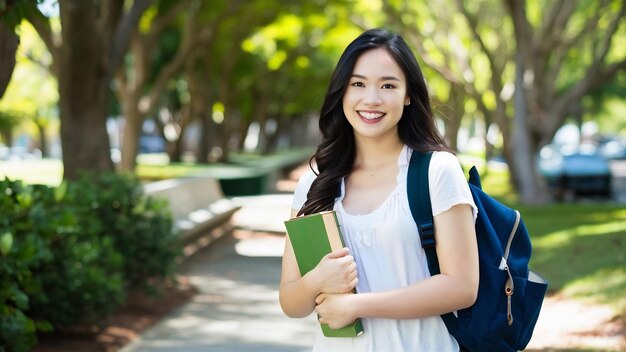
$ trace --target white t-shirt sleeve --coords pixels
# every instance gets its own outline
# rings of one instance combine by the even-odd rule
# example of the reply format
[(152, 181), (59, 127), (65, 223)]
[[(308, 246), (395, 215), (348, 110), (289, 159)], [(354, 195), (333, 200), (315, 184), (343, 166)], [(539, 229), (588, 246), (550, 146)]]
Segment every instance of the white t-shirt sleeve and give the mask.
[(465, 176), (459, 161), (456, 156), (448, 152), (434, 152), (431, 161), (429, 168), (429, 181), (431, 204), (433, 212), (433, 216), (443, 213), (458, 204), (469, 204), (472, 208), (474, 220), (476, 220), (477, 212), (477, 208), (474, 202)]
[(312, 170), (308, 170), (308, 172), (303, 175), (299, 180), (295, 190), (292, 204), (292, 208), (299, 211), (304, 204), (307, 199), (307, 195), (312, 183), (317, 176)]

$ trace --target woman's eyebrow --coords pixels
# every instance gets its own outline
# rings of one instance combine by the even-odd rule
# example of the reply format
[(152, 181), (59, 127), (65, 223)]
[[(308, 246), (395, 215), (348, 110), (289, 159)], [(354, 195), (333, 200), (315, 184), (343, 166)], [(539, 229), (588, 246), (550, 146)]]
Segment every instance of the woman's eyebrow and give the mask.
[[(395, 76), (384, 76), (379, 78), (379, 81), (400, 81), (400, 79)], [(351, 77), (356, 78), (362, 79), (366, 79), (367, 77), (363, 75), (357, 74), (352, 74)]]

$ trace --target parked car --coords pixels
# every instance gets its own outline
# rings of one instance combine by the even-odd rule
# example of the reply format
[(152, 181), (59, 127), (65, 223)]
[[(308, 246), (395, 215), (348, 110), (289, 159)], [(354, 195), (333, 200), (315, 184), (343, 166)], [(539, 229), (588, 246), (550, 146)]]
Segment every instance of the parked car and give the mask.
[(611, 171), (607, 160), (594, 145), (555, 145), (545, 146), (541, 151), (539, 157), (539, 171), (546, 178), (549, 190), (558, 199), (569, 199), (579, 196), (598, 196), (609, 197), (611, 193)]
[(166, 144), (164, 139), (160, 136), (156, 135), (142, 135), (139, 140), (139, 148), (138, 153), (161, 153), (165, 152), (166, 148)]

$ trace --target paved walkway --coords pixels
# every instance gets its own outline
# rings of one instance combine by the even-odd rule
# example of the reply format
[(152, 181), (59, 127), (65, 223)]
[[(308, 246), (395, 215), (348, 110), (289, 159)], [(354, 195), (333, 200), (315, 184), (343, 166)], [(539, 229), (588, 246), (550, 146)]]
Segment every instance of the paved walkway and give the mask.
[[(291, 319), (284, 316), (279, 306), (277, 290), (280, 276), (280, 262), (285, 238), (283, 220), (289, 217), (291, 195), (265, 196), (240, 198), (243, 208), (235, 214), (233, 220), (238, 230), (217, 240), (185, 261), (179, 270), (200, 291), (190, 302), (143, 333), (140, 338), (123, 348), (121, 352), (207, 352), (222, 351), (227, 352), (269, 351), (273, 352), (310, 351), (317, 325), (313, 315), (303, 319)], [(533, 338), (526, 350), (541, 351), (560, 349), (575, 349), (581, 346), (590, 346), (599, 350), (618, 351), (624, 342), (623, 336), (596, 332), (592, 329), (603, 326), (610, 317), (604, 310), (567, 301), (555, 301), (549, 298), (544, 304)]]
[(280, 276), (280, 261), (285, 238), (283, 233), (273, 233), (285, 230), (282, 221), (289, 217), (291, 195), (240, 198), (244, 206), (232, 219), (240, 229), (217, 240), (185, 261), (179, 271), (190, 279), (191, 283), (200, 291), (190, 302), (141, 334), (140, 338), (123, 348), (121, 352), (228, 351), (264, 351), (281, 352), (310, 350), (317, 323), (313, 315), (304, 319), (291, 319), (284, 316), (278, 302), (278, 288)]

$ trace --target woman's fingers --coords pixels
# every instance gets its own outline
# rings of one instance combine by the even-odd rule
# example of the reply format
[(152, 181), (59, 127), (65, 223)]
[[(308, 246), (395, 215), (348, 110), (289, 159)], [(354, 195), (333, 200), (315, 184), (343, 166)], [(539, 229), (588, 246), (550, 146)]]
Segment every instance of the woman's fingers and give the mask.
[[(326, 294), (322, 293), (323, 294), (318, 295), (315, 300), (316, 305), (318, 305), (320, 304), (325, 300)], [(317, 311), (317, 306), (316, 309)]]
[(330, 252), (332, 253), (327, 254), (327, 257), (330, 259), (335, 259), (344, 257), (349, 254), (349, 250), (347, 247), (343, 247), (343, 248)]

